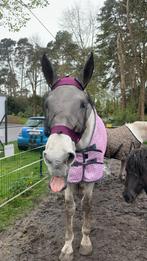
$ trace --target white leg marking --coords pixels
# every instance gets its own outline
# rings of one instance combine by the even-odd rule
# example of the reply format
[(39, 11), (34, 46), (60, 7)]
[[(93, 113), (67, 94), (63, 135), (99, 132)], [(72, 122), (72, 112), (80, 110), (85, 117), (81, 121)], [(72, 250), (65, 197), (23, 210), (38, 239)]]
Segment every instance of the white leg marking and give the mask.
[(72, 187), (73, 186), (68, 185), (66, 190), (65, 191), (65, 198), (66, 216), (66, 228), (65, 239), (65, 243), (61, 251), (59, 258), (60, 261), (69, 261), (73, 260), (73, 250), (72, 243), (74, 238), (73, 227), (73, 218), (75, 211), (75, 204), (73, 196)]
[(90, 183), (92, 184), (85, 184), (84, 195), (82, 201), (82, 205), (84, 213), (84, 217), (82, 229), (82, 233), (83, 235), (80, 248), (80, 254), (85, 255), (90, 255), (92, 252), (92, 244), (89, 235), (90, 235), (91, 227), (91, 205), (92, 195), (94, 184), (95, 183)]

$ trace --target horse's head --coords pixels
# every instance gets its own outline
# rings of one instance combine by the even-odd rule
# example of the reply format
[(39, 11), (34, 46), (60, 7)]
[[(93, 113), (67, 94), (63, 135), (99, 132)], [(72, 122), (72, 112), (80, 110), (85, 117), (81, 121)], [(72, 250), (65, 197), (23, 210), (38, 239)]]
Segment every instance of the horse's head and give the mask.
[(44, 160), (49, 170), (53, 177), (52, 180), (52, 185), (60, 183), (61, 188), (64, 182), (63, 181), (66, 177), (68, 173), (69, 168), (75, 159), (75, 155), (76, 145), (79, 141), (85, 129), (86, 121), (89, 116), (91, 112), (92, 108), (88, 100), (88, 96), (84, 91), (91, 78), (93, 71), (94, 67), (93, 54), (91, 53), (85, 65), (80, 80), (72, 77), (57, 78), (56, 74), (51, 63), (47, 58), (46, 55), (43, 56), (42, 61), (42, 68), (43, 72), (48, 84), (51, 86), (51, 90), (48, 95), (45, 102), (45, 131), (46, 133), (50, 132), (50, 135), (48, 139), (44, 153)]
[(147, 149), (142, 148), (140, 149), (136, 149), (131, 152), (127, 160), (126, 167), (126, 174), (125, 189), (123, 193), (123, 196), (126, 202), (130, 203), (134, 201), (137, 196), (141, 193), (143, 189), (147, 192), (147, 163), (146, 165), (147, 159)]

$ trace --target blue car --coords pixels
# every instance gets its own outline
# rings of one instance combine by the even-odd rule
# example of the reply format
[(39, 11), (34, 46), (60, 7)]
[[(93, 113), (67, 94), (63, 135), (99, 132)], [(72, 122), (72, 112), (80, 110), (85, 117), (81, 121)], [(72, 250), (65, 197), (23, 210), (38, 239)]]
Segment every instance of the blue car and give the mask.
[(23, 128), (22, 128), (21, 132), (18, 137), (17, 140), (18, 148), (21, 150), (25, 150), (29, 148), (35, 148), (46, 144), (48, 137), (45, 136), (44, 131), (44, 123), (45, 117), (41, 116), (36, 116), (38, 117), (30, 117), (27, 121)]

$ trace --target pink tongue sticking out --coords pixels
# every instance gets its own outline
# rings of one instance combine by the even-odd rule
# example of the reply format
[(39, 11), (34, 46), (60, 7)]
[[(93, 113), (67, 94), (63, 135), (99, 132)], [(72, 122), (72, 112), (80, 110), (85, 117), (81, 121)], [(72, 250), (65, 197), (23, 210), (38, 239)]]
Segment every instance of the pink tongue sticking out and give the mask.
[(63, 177), (55, 176), (51, 178), (50, 183), (50, 187), (53, 192), (59, 192), (65, 188), (65, 181)]

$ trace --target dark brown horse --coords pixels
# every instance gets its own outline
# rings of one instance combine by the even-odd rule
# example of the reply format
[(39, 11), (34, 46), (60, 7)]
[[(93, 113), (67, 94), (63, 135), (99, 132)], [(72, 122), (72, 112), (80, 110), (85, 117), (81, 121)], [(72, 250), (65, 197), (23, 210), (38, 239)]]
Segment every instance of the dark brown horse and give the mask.
[(123, 196), (126, 202), (130, 203), (134, 201), (137, 196), (144, 190), (147, 194), (147, 148), (139, 148), (141, 149), (136, 149), (131, 152), (127, 160), (126, 165), (126, 174), (127, 172), (125, 184), (125, 189), (123, 193)]

